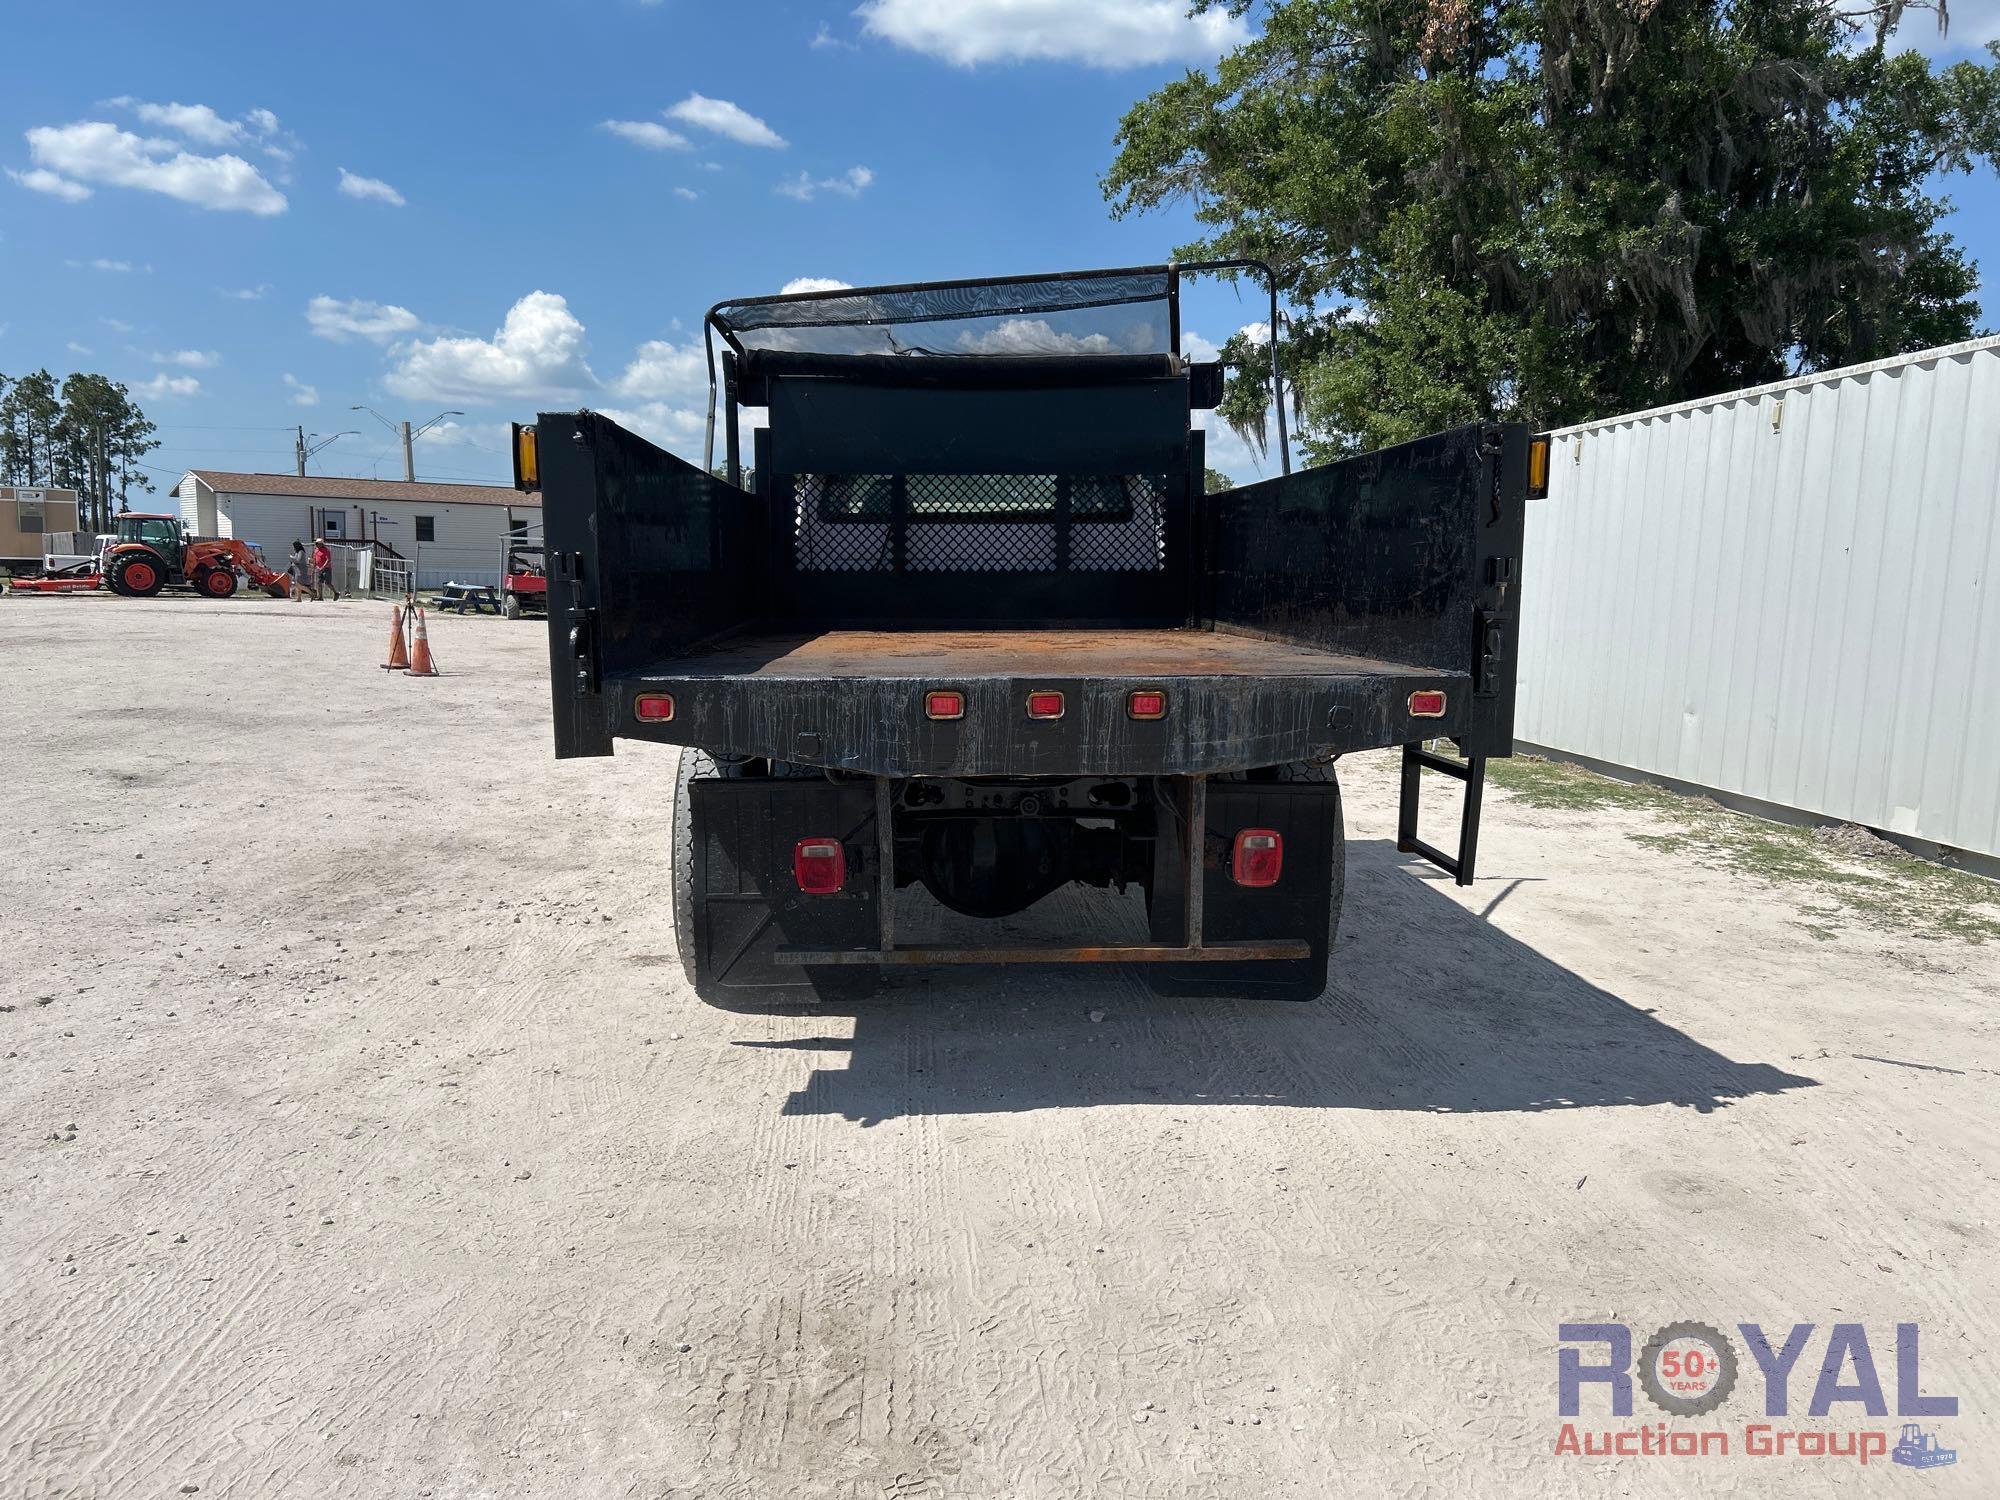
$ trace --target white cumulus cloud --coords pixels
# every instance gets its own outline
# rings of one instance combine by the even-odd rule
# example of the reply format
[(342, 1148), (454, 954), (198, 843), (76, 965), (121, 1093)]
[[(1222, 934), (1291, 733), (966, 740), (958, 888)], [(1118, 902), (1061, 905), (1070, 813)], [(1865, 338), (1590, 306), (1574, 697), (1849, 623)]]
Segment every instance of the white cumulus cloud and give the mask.
[(463, 448), (486, 451), (504, 456), (509, 450), (511, 427), (505, 423), (463, 423), (453, 420), (438, 422), (422, 435), (421, 441), (427, 446)]
[(691, 400), (698, 396), (705, 402), (708, 376), (705, 349), (698, 340), (679, 345), (655, 339), (642, 344), (613, 387), (618, 396), (645, 401)]
[(992, 329), (976, 334), (970, 331), (962, 332), (956, 340), (957, 347), (966, 352), (986, 354), (1114, 354), (1120, 352), (1118, 346), (1102, 332), (1083, 335), (1057, 331), (1043, 318), (1009, 318)]
[[(604, 407), (601, 412), (613, 421), (660, 447), (676, 453), (698, 463), (705, 436), (706, 426), (706, 408), (677, 407), (665, 402), (656, 401), (625, 408)], [(722, 450), (722, 436), (718, 434), (717, 451)]]
[(808, 292), (833, 291), (850, 289), (852, 284), (839, 279), (819, 277), (805, 276), (795, 278), (785, 283), (780, 290), (781, 294), (788, 295)]
[(674, 196), (685, 201), (695, 201), (700, 196), (697, 192), (684, 186), (676, 186), (671, 190)]
[(658, 151), (690, 149), (691, 144), (685, 136), (656, 122), (608, 119), (601, 122), (599, 128), (645, 149)]
[(187, 398), (197, 395), (201, 388), (199, 380), (191, 376), (173, 376), (162, 372), (149, 381), (142, 383), (134, 388), (139, 395), (153, 400), (168, 397)]
[(191, 369), (209, 369), (221, 364), (220, 354), (210, 351), (189, 349), (169, 352), (156, 352), (151, 355), (153, 363)]
[(382, 180), (353, 173), (343, 166), (339, 170), (338, 191), (344, 195), (360, 200), (380, 202), (398, 207), (405, 206), (406, 201), (403, 195), (391, 185)]
[(140, 101), (125, 96), (112, 102), (129, 108), (145, 123), (181, 134), (199, 143), (215, 146), (226, 146), (241, 143), (246, 132), (240, 123), (227, 120), (208, 105), (159, 104)]
[(143, 123), (181, 136), (197, 144), (215, 147), (247, 147), (261, 151), (283, 162), (291, 161), (297, 141), (282, 129), (276, 115), (266, 108), (251, 109), (237, 119), (228, 119), (209, 105), (160, 104), (122, 96), (109, 101), (110, 106), (129, 110)]
[(287, 371), (282, 377), (291, 404), (302, 407), (312, 407), (318, 404), (320, 398), (316, 387), (299, 380)]
[(1036, 60), (1069, 61), (1110, 70), (1173, 62), (1207, 63), (1249, 39), (1249, 28), (1241, 18), (1216, 11), (1190, 17), (1185, 0), (933, 0), (864, 0), (857, 11), (867, 35), (962, 66)]
[(81, 183), (69, 180), (48, 169), (38, 168), (22, 171), (9, 168), (8, 175), (23, 187), (71, 202), (83, 201), (92, 195), (91, 189)]
[(413, 399), (435, 399), (483, 402), (565, 396), (598, 384), (585, 361), (585, 330), (562, 296), (537, 290), (515, 302), (491, 340), (452, 335), (398, 345), (395, 364), (384, 380), (391, 392)]
[(227, 289), (219, 289), (222, 296), (231, 300), (248, 301), (259, 301), (264, 299), (272, 289), (268, 283), (249, 288)]
[(781, 195), (803, 201), (810, 201), (824, 191), (851, 198), (857, 197), (876, 180), (874, 172), (865, 166), (855, 166), (834, 177), (815, 179), (802, 170), (796, 178), (782, 181), (773, 189)]
[(305, 312), (309, 326), (315, 335), (337, 342), (359, 338), (381, 343), (418, 331), (422, 324), (415, 314), (403, 307), (360, 299), (338, 299), (322, 294), (311, 299)]
[[(285, 211), (288, 200), (253, 166), (235, 153), (204, 157), (166, 139), (142, 138), (105, 121), (81, 121), (67, 125), (31, 128), (26, 134), (35, 168), (72, 187), (89, 184), (155, 192), (206, 209), (273, 215)], [(36, 189), (69, 197), (68, 190), (49, 183)]]
[(747, 145), (770, 148), (784, 148), (788, 142), (762, 120), (729, 101), (711, 98), (692, 92), (688, 98), (670, 107), (665, 113), (671, 118), (696, 128), (720, 135)]

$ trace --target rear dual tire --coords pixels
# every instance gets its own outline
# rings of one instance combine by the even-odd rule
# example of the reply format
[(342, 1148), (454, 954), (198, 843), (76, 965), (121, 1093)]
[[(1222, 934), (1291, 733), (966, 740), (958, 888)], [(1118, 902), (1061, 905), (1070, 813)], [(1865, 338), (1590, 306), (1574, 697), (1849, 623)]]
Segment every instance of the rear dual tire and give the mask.
[(672, 880), (671, 925), (683, 974), (689, 988), (701, 993), (696, 976), (697, 935), (695, 930), (694, 859), (690, 783), (696, 778), (716, 775), (716, 764), (706, 752), (684, 747), (680, 755), (670, 821), (672, 842), (670, 860)]

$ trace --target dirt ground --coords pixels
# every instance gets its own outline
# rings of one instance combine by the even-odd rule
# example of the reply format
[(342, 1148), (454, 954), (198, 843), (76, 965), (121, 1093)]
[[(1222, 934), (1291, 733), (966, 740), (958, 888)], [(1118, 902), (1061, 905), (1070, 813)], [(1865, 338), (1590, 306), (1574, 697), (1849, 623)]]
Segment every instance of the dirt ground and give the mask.
[[(667, 749), (557, 765), (550, 757), (540, 626), (432, 617), (441, 680), (383, 674), (386, 605), (1, 598), (0, 1125), (0, 1496), (998, 1498), (1517, 1495), (2000, 1492), (1995, 1096), (2000, 950), (1963, 885), (1853, 903), (1820, 874), (1772, 869), (1638, 797), (1552, 794), (1544, 771), (1490, 792), (1479, 883), (1463, 892), (1393, 849), (1392, 762), (1344, 763), (1351, 865), (1333, 989), (1311, 1006), (1160, 1001), (1127, 972), (942, 972), (846, 1010), (754, 1015), (707, 1008), (683, 990), (668, 934)], [(1884, 1461), (1743, 1455), (1763, 1390), (1749, 1357), (1727, 1406), (1667, 1427), (1728, 1433), (1728, 1458), (1558, 1455), (1558, 1326), (1623, 1321), (1638, 1341), (1675, 1319), (1816, 1329), (1794, 1376), (1788, 1430), (1897, 1429), (1894, 1325), (1919, 1324), (1924, 1391), (1957, 1395), (1959, 1416), (1926, 1423), (1960, 1460), (1918, 1476)], [(1830, 1325), (1865, 1324), (1890, 1411), (1804, 1415)], [(1586, 1386), (1582, 1430), (1655, 1428), (1645, 1395), (1623, 1420)], [(1067, 897), (1033, 916), (1052, 933), (1096, 917)]]

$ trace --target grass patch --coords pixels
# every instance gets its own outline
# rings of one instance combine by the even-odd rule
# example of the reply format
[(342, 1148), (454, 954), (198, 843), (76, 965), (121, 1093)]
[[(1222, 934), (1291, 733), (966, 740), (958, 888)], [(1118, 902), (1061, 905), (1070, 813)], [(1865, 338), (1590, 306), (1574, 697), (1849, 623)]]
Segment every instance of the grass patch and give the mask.
[(1586, 812), (1610, 809), (1649, 813), (1666, 827), (1627, 836), (1655, 851), (1742, 873), (1815, 899), (1807, 909), (1818, 920), (1801, 923), (1815, 938), (1832, 938), (1827, 919), (1841, 918), (1889, 931), (1977, 943), (2000, 939), (2000, 884), (1911, 855), (1890, 855), (1867, 860), (1838, 858), (1816, 839), (1812, 831), (1737, 813), (1704, 798), (1684, 796), (1655, 786), (1623, 782), (1573, 765), (1519, 756), (1489, 763), (1488, 778), (1511, 797), (1532, 807)]
[(1609, 778), (1569, 764), (1518, 756), (1488, 761), (1487, 775), (1490, 782), (1506, 790), (1512, 797), (1534, 807), (1573, 810), (1596, 810), (1604, 808), (1625, 808), (1661, 811), (1685, 800), (1659, 788)]

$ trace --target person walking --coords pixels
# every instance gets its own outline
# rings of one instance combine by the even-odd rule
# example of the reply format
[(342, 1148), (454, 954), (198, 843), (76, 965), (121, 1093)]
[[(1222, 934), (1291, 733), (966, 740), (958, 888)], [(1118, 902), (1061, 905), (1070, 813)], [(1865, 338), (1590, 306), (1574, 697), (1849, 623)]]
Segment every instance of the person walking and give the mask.
[(295, 539), (292, 546), (287, 570), (291, 580), (291, 600), (297, 603), (310, 592), (309, 571), (310, 563), (301, 540)]
[(331, 553), (324, 539), (318, 539), (312, 552), (312, 565), (315, 579), (314, 596), (320, 598), (322, 588), (336, 602), (340, 597), (334, 584)]

